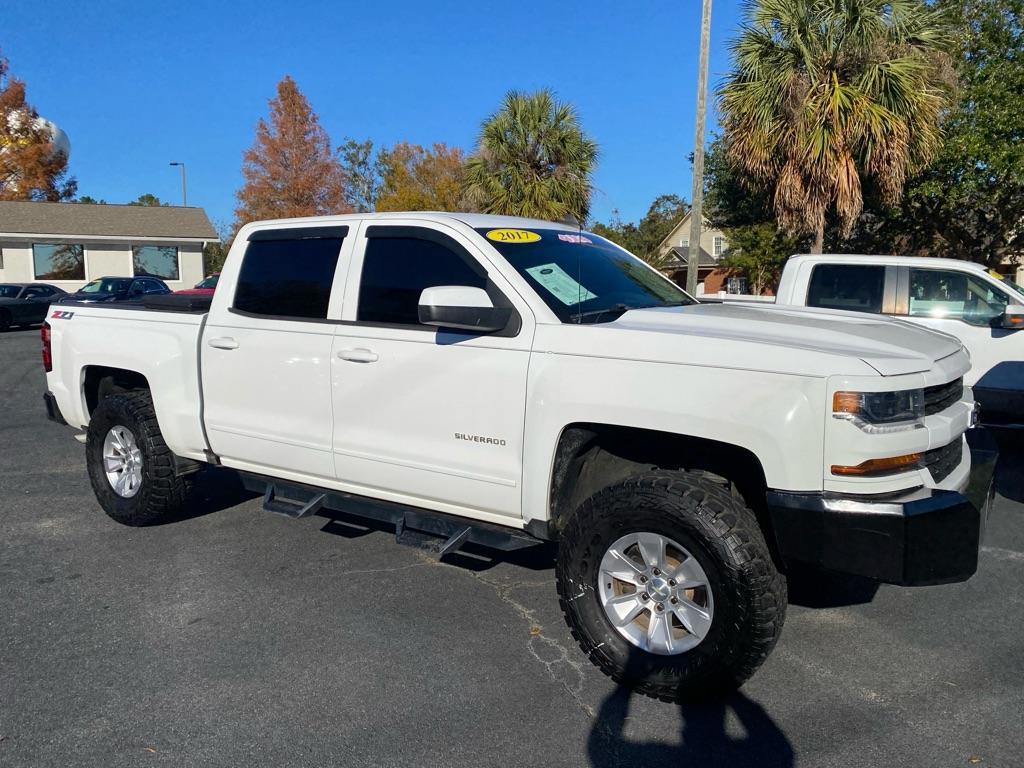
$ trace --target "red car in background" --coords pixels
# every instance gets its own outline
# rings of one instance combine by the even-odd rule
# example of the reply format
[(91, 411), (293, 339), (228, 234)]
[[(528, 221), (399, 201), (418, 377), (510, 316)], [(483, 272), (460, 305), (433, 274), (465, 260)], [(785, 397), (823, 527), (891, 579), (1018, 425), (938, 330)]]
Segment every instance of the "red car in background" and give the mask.
[(180, 295), (213, 295), (220, 276), (218, 272), (207, 277), (192, 288), (176, 291), (175, 294)]

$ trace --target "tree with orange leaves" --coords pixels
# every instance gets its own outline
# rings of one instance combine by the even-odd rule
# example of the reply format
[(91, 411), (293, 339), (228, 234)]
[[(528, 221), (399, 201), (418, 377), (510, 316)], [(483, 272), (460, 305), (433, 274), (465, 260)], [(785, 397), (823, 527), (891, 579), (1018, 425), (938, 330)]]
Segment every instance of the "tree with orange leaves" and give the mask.
[(244, 185), (236, 194), (236, 229), (247, 222), (263, 219), (347, 213), (353, 210), (346, 200), (346, 178), (343, 168), (331, 150), (329, 138), (308, 101), (290, 76), (286, 76), (277, 84), (277, 96), (269, 101), (269, 122), (262, 118), (257, 122), (255, 143), (244, 153), (243, 166)]
[(406, 142), (399, 142), (391, 148), (381, 151), (379, 161), (382, 171), (380, 188), (376, 201), (377, 211), (406, 211), (413, 210), (464, 211), (469, 210), (462, 191), (464, 158), (462, 150), (457, 147), (449, 148), (445, 143), (434, 143), (432, 150)]
[(75, 179), (67, 176), (68, 156), (62, 152), (55, 151), (50, 127), (39, 119), (38, 113), (26, 101), (25, 82), (8, 74), (9, 62), (0, 55), (0, 200), (31, 200), (60, 201), (73, 197), (77, 187)]

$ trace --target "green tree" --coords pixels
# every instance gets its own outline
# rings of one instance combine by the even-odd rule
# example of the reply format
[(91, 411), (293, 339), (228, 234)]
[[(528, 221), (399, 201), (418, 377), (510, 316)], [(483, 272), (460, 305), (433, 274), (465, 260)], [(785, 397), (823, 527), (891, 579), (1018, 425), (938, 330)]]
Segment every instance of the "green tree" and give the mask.
[(654, 200), (638, 224), (622, 221), (617, 211), (613, 212), (613, 218), (609, 224), (596, 224), (591, 228), (594, 233), (613, 241), (656, 267), (662, 266), (668, 254), (659, 252), (659, 247), (664, 239), (678, 222), (683, 218), (689, 209), (688, 203), (676, 194), (661, 194)]
[(895, 209), (876, 203), (857, 226), (855, 246), (875, 251), (955, 257), (979, 262), (993, 267), (1022, 258), (1024, 251), (1024, 110), (1021, 105), (1024, 94), (1024, 0), (939, 0), (938, 4), (955, 18), (959, 48), (956, 65), (960, 80), (959, 100), (944, 124), (945, 140), (937, 158), (927, 169), (909, 182), (903, 203)]
[(150, 193), (145, 193), (140, 195), (137, 199), (127, 204), (129, 205), (136, 206), (166, 206), (170, 204), (161, 201), (158, 197)]
[(800, 250), (801, 241), (780, 231), (771, 221), (763, 223), (743, 225), (725, 230), (729, 245), (728, 250), (720, 262), (721, 266), (738, 271), (746, 278), (750, 291), (756, 295), (762, 294), (768, 289), (775, 289), (784, 264), (789, 257)]
[(942, 11), (919, 0), (752, 0), (739, 37), (732, 43), (733, 69), (719, 92), (728, 154), (736, 166), (771, 189), (773, 207), (779, 223), (789, 232), (814, 234), (813, 252), (821, 252), (827, 218), (831, 212), (843, 237), (851, 231), (863, 207), (863, 182), (870, 181), (881, 200), (890, 205), (900, 201), (907, 177), (928, 165), (940, 146), (939, 118), (948, 104), (951, 79), (949, 63), (950, 29)]
[(107, 201), (101, 199), (97, 199), (87, 195), (76, 198), (73, 202), (85, 204), (107, 204)]
[(204, 275), (208, 276), (214, 273), (219, 273), (222, 269), (231, 246), (232, 236), (231, 227), (222, 221), (216, 221), (214, 226), (219, 238), (219, 242), (207, 242), (203, 249), (203, 259)]
[(346, 196), (349, 203), (356, 212), (364, 213), (375, 210), (382, 180), (383, 171), (380, 160), (380, 155), (374, 153), (373, 141), (369, 139), (360, 142), (352, 138), (347, 138), (338, 148), (340, 162), (346, 177)]
[(489, 213), (535, 217), (544, 219), (585, 221), (588, 217), (592, 187), (591, 177), (598, 155), (597, 144), (583, 132), (574, 108), (568, 103), (558, 102), (550, 90), (541, 90), (531, 94), (512, 91), (506, 95), (500, 109), (483, 123), (476, 150), (467, 161), (465, 171), (467, 200), (473, 208)]

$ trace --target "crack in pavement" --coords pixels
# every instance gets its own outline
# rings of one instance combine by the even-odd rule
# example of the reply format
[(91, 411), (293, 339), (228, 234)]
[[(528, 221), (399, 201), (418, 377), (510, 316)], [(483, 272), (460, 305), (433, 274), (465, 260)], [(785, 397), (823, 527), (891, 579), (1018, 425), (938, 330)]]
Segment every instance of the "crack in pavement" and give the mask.
[(544, 668), (550, 678), (564, 690), (587, 716), (593, 718), (595, 714), (594, 709), (582, 697), (582, 689), (588, 665), (583, 661), (573, 659), (579, 654), (575, 648), (568, 648), (556, 639), (545, 633), (536, 617), (536, 611), (513, 597), (511, 593), (514, 589), (545, 587), (550, 586), (550, 582), (515, 582), (504, 584), (486, 579), (477, 573), (436, 561), (432, 562), (463, 573), (493, 589), (500, 600), (509, 606), (530, 625), (530, 635), (526, 649)]

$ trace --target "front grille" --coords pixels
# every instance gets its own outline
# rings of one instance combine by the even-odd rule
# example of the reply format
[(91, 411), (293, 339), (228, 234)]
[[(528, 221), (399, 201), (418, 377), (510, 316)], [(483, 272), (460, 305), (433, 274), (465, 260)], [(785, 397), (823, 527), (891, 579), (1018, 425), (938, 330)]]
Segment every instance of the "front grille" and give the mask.
[(942, 482), (960, 464), (962, 457), (962, 440), (958, 439), (943, 447), (930, 450), (925, 453), (924, 464), (929, 470), (935, 482)]
[(932, 415), (943, 411), (961, 399), (963, 395), (963, 379), (962, 377), (946, 384), (932, 386), (924, 389), (924, 395), (925, 415)]

